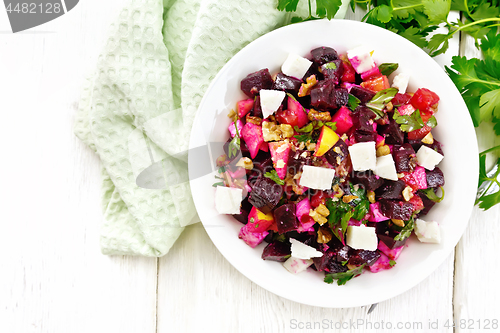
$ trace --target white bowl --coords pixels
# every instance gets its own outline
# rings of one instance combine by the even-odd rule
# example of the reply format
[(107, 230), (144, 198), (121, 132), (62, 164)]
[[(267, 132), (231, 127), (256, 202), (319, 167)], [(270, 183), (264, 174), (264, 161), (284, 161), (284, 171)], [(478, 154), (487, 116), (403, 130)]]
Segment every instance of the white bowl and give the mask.
[[(387, 30), (371, 25), (349, 20), (318, 20), (283, 27), (261, 37), (246, 46), (225, 65), (211, 83), (200, 105), (190, 141), (189, 169), (198, 168), (201, 163), (214, 164), (208, 156), (204, 158), (195, 147), (205, 146), (210, 142), (225, 142), (229, 136), (227, 128), (230, 122), (226, 115), (244, 95), (240, 89), (240, 81), (248, 74), (267, 67), (271, 73), (276, 73), (290, 52), (305, 56), (315, 47), (324, 46), (334, 47), (340, 54), (360, 45), (365, 45), (375, 50), (373, 57), (377, 63), (394, 62), (399, 63), (399, 71), (411, 74), (408, 91), (413, 92), (420, 87), (430, 89), (440, 96), (439, 111), (436, 115), (439, 125), (433, 132), (436, 139), (443, 143), (445, 157), (439, 166), (445, 175), (445, 199), (434, 207), (424, 219), (437, 221), (441, 228), (441, 244), (423, 244), (412, 236), (393, 269), (377, 273), (365, 272), (342, 286), (323, 283), (324, 273), (315, 272), (311, 269), (296, 275), (290, 273), (278, 262), (261, 260), (261, 255), (266, 242), (253, 249), (237, 237), (242, 224), (231, 217), (217, 214), (214, 203), (214, 173), (191, 180), (191, 188), (198, 213), (212, 241), (226, 259), (238, 270), (252, 281), (271, 292), (291, 300), (310, 305), (335, 308), (367, 305), (385, 300), (407, 291), (427, 277), (444, 261), (456, 245), (465, 229), (473, 207), (478, 179), (478, 155), (476, 137), (465, 103), (453, 83), (439, 65), (422, 50), (407, 40)], [(211, 155), (214, 161), (222, 152), (212, 148)]]

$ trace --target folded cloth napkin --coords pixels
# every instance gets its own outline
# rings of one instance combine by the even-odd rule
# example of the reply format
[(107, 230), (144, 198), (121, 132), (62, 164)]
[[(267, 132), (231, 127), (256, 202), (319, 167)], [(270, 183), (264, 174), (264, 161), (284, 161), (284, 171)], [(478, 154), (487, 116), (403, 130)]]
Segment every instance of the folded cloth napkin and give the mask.
[[(187, 170), (187, 154), (190, 132), (197, 108), (207, 87), (216, 74), (229, 59), (244, 46), (258, 37), (285, 24), (290, 15), (276, 10), (276, 1), (262, 0), (132, 0), (127, 2), (111, 28), (96, 69), (84, 86), (74, 128), (75, 134), (98, 154), (102, 162), (104, 223), (101, 228), (101, 252), (109, 255), (120, 254), (161, 256), (167, 253), (186, 225), (199, 221), (190, 192)], [(299, 14), (307, 16), (305, 8), (299, 8)]]

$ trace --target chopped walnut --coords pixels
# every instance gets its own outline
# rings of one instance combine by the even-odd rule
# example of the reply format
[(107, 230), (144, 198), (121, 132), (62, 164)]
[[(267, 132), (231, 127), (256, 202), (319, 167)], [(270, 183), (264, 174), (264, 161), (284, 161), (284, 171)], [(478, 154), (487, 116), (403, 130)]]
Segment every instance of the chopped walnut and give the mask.
[(264, 121), (263, 123), (262, 121), (262, 129), (264, 141), (268, 142), (269, 141), (279, 141), (281, 138), (281, 130), (276, 124), (276, 123), (268, 121)]
[(373, 191), (368, 191), (367, 193), (367, 197), (370, 203), (375, 203), (376, 201), (375, 196), (375, 192)]
[(400, 227), (404, 227), (405, 225), (404, 221), (403, 220), (395, 219), (391, 219), (394, 224)]
[(326, 111), (322, 112), (314, 110), (315, 109), (310, 109), (308, 114), (307, 115), (307, 119), (309, 119), (311, 121), (315, 120), (324, 121), (328, 121), (332, 120), (332, 115), (331, 117), (330, 112)]
[(425, 138), (422, 138), (421, 142), (427, 144), (433, 144), (434, 142), (433, 136), (431, 132), (430, 132), (425, 136), (423, 137)]
[(237, 166), (241, 167), (247, 170), (252, 170), (253, 168), (253, 163), (251, 159), (247, 157), (243, 157), (236, 163), (236, 167)]
[(352, 270), (357, 268), (360, 267), (352, 264), (347, 263), (349, 264), (346, 264), (347, 268), (350, 270)]
[(308, 119), (311, 121), (316, 120), (320, 121), (325, 122), (331, 121), (331, 116), (329, 112), (328, 111), (320, 112), (313, 109), (310, 109), (309, 113), (308, 114)]
[(281, 123), (280, 128), (283, 138), (290, 138), (293, 136), (294, 132), (293, 128), (291, 125), (287, 124), (282, 124)]
[(316, 147), (316, 143), (311, 143), (309, 140), (306, 144), (307, 150), (312, 151), (314, 151)]
[(334, 193), (334, 198), (340, 199), (338, 198), (340, 198), (344, 195), (344, 191), (342, 190), (338, 184), (335, 184), (332, 188), (336, 193), (335, 195)]
[(228, 114), (227, 116), (233, 121), (236, 122), (238, 120), (238, 116), (236, 112), (232, 109)]
[(342, 201), (345, 203), (348, 203), (355, 199), (357, 199), (360, 197), (353, 195), (346, 195), (342, 197)]
[(333, 235), (329, 228), (325, 227), (321, 227), (318, 229), (317, 236), (318, 234), (317, 241), (318, 243), (322, 244), (327, 243), (332, 239)]
[(317, 80), (315, 75), (312, 75), (306, 78), (306, 83), (302, 83), (302, 84), (299, 90), (298, 95), (299, 97), (303, 97), (310, 94), (310, 90), (313, 89), (311, 88), (317, 84)]
[(316, 209), (317, 212), (322, 215), (326, 217), (327, 216), (331, 213), (330, 212), (324, 204), (320, 204)]
[(376, 152), (376, 156), (379, 157), (389, 155), (391, 153), (388, 145), (384, 145), (377, 148)]
[(344, 142), (348, 140), (348, 136), (344, 133), (344, 135), (343, 133), (341, 137), (340, 137)]
[(249, 114), (247, 114), (246, 117), (246, 122), (248, 123), (252, 123), (259, 126), (262, 124), (262, 118), (254, 116), (252, 116)]
[(312, 208), (309, 213), (309, 217), (310, 215), (313, 219), (315, 221), (320, 225), (322, 225), (326, 223), (327, 221), (327, 219), (323, 216), (314, 210), (313, 212)]
[(388, 102), (385, 107), (387, 111), (391, 111), (393, 110), (393, 106), (392, 102)]
[(397, 175), (398, 179), (402, 178), (406, 175), (403, 173), (397, 173)]
[(405, 201), (409, 201), (414, 195), (413, 196), (413, 191), (411, 187), (410, 186), (406, 186), (404, 190), (402, 192), (403, 198), (404, 196)]

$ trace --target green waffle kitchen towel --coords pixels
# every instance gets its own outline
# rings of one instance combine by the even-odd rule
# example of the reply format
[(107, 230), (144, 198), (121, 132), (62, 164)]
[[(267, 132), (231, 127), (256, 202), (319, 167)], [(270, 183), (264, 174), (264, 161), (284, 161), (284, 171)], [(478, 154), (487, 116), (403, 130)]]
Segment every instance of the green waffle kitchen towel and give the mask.
[[(187, 171), (187, 153), (190, 131), (197, 108), (208, 85), (225, 63), (245, 45), (262, 35), (285, 24), (290, 15), (276, 10), (277, 1), (270, 0), (133, 0), (126, 3), (111, 28), (95, 71), (84, 86), (74, 128), (75, 134), (98, 154), (102, 162), (104, 223), (101, 228), (101, 249), (103, 254), (114, 255), (122, 254), (152, 256), (161, 256), (167, 253), (186, 225), (199, 221), (190, 192)], [(162, 177), (156, 179), (153, 172), (155, 168), (165, 171)], [(299, 14), (307, 16), (305, 7), (299, 9)]]

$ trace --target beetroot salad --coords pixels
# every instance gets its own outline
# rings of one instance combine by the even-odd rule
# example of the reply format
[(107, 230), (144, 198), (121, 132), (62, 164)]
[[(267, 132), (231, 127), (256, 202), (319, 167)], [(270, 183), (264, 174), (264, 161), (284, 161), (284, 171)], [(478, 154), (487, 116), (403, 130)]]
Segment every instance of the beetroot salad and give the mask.
[(340, 54), (331, 47), (317, 47), (305, 57), (290, 53), (276, 74), (265, 68), (249, 74), (241, 81), (241, 89), (247, 98), (240, 101), (230, 113), (229, 139), (224, 146), (225, 154), (217, 159), (218, 173), (215, 194), (216, 209), (220, 214), (232, 214), (242, 225), (238, 237), (252, 248), (266, 242), (261, 259), (281, 262), (286, 269), (295, 274), (310, 269), (325, 272), (325, 282), (343, 284), (366, 271), (377, 272), (390, 269), (395, 265), (412, 233), (423, 243), (440, 243), (440, 228), (436, 221), (426, 220), (425, 216), (443, 197), (444, 176), (438, 165), (445, 156), (441, 146), (431, 132), (438, 125), (434, 115), (438, 110), (439, 95), (424, 87), (412, 92), (406, 91), (411, 77), (403, 72), (391, 75), (399, 66), (395, 63), (375, 64), (372, 48), (359, 47)]

